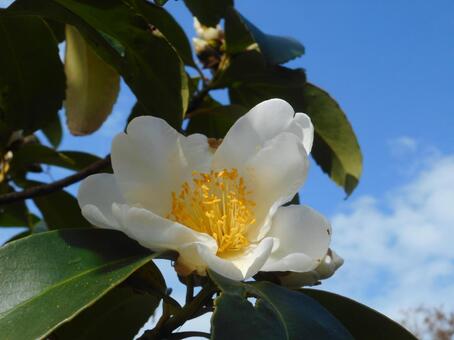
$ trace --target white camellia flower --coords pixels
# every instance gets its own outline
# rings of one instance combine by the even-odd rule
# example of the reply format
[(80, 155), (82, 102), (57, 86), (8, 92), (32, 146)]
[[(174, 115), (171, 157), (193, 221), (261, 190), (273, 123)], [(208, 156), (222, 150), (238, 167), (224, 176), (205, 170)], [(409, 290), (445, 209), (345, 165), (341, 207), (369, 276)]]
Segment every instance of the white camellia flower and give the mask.
[(288, 103), (279, 99), (271, 99), (257, 105), (235, 123), (217, 148), (202, 134), (183, 136), (161, 119), (147, 116), (136, 118), (130, 122), (126, 132), (116, 136), (113, 142), (111, 157), (114, 174), (95, 174), (85, 179), (79, 189), (78, 200), (84, 216), (94, 225), (121, 231), (144, 246), (154, 251), (173, 250), (179, 253), (175, 268), (181, 276), (194, 272), (205, 276), (207, 268), (233, 280), (242, 280), (251, 277), (260, 271), (273, 271), (310, 272), (318, 266), (328, 252), (331, 230), (329, 222), (321, 215), (309, 207), (298, 205), (283, 207), (298, 191), (305, 180), (308, 168), (308, 157), (313, 141), (313, 126), (308, 116), (302, 113), (296, 113)]

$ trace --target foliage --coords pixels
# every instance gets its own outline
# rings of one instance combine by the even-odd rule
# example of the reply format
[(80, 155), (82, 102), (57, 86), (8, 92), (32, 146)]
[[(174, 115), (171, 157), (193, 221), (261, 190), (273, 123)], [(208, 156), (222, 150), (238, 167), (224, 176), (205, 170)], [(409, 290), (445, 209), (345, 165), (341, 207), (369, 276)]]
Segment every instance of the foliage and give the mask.
[[(190, 334), (174, 331), (189, 319), (213, 310), (211, 338), (286, 339), (314, 338), (349, 339), (354, 337), (413, 338), (404, 329), (380, 314), (349, 299), (314, 290), (295, 291), (267, 282), (235, 282), (214, 274), (204, 278), (193, 275), (183, 280), (188, 292), (187, 305), (181, 306), (170, 296), (163, 277), (151, 260), (156, 257), (174, 259), (174, 254), (153, 254), (119, 232), (93, 228), (82, 216), (75, 198), (64, 187), (74, 183), (94, 172), (111, 171), (108, 158), (103, 160), (86, 152), (58, 149), (63, 137), (61, 117), (58, 113), (63, 106), (69, 130), (75, 135), (95, 133), (111, 112), (119, 91), (120, 79), (131, 89), (137, 100), (130, 118), (142, 115), (159, 116), (185, 134), (200, 133), (216, 139), (223, 138), (234, 122), (258, 102), (275, 97), (286, 99), (297, 111), (308, 113), (316, 127), (313, 157), (324, 172), (350, 196), (359, 181), (362, 168), (362, 157), (358, 142), (345, 113), (328, 93), (307, 81), (305, 69), (291, 69), (284, 63), (303, 55), (305, 48), (296, 39), (266, 34), (236, 10), (232, 0), (185, 0), (184, 4), (205, 30), (218, 30), (214, 37), (200, 36), (195, 48), (196, 62), (187, 35), (166, 8), (168, 1), (124, 0), (15, 0), (9, 8), (0, 10), (0, 208), (0, 227), (22, 226), (27, 229), (0, 250), (0, 330), (2, 339), (29, 339), (51, 337), (66, 339), (133, 338), (161, 303), (164, 313), (155, 328), (144, 333), (142, 339), (166, 338), (172, 333), (175, 339)], [(76, 173), (56, 183), (41, 183), (31, 178), (34, 173), (42, 173), (48, 165), (61, 167)], [(210, 96), (210, 90), (227, 89), (230, 102), (221, 104)], [(64, 63), (58, 54), (62, 43), (67, 43)], [(192, 293), (196, 281), (203, 286), (195, 298)], [(225, 28), (217, 26), (221, 20)]]
[(449, 340), (453, 338), (454, 334), (454, 312), (450, 312), (442, 307), (435, 307), (419, 306), (419, 307), (402, 311), (401, 324), (411, 331), (418, 339)]

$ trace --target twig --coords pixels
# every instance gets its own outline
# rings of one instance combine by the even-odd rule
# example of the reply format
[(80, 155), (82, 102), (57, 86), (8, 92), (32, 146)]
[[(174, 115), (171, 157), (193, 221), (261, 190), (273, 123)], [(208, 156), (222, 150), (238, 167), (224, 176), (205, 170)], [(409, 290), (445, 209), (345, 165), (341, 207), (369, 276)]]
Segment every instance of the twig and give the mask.
[(64, 178), (48, 184), (38, 185), (24, 190), (19, 192), (13, 192), (1, 195), (0, 196), (0, 204), (10, 204), (19, 201), (27, 199), (52, 193), (58, 191), (87, 177), (98, 172), (110, 164), (110, 155), (105, 158), (101, 160), (95, 162), (85, 168), (74, 174)]
[(194, 110), (195, 109), (203, 102), (204, 98), (208, 95), (209, 91), (213, 89), (214, 85), (210, 83), (209, 83), (205, 86), (193, 96), (188, 106), (187, 113), (187, 114)]
[(166, 339), (182, 339), (192, 337), (203, 337), (208, 339), (210, 338), (210, 334), (208, 333), (197, 331), (184, 331), (186, 332), (181, 332), (173, 333), (167, 336)]
[(194, 296), (194, 282), (192, 275), (189, 275), (186, 280), (186, 304), (190, 303), (193, 300)]
[(215, 291), (214, 285), (210, 282), (208, 282), (189, 304), (185, 305), (178, 313), (169, 319), (162, 325), (161, 324), (159, 328), (155, 327), (154, 329), (146, 331), (138, 340), (160, 339), (168, 337), (172, 332), (174, 330), (181, 326), (194, 315), (198, 312), (199, 309), (205, 305), (208, 299), (210, 299)]

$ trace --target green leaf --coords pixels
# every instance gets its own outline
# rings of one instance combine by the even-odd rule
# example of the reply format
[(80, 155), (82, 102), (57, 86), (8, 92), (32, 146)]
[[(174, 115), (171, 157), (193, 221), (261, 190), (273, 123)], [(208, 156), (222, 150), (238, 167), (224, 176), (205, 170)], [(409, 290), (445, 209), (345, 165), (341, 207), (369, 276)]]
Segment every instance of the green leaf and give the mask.
[(209, 137), (219, 139), (224, 138), (230, 127), (247, 111), (244, 107), (237, 105), (229, 105), (227, 106), (221, 106), (210, 108), (202, 108), (191, 112), (190, 119), (186, 132), (189, 134), (197, 133), (201, 133)]
[(233, 0), (208, 0), (210, 1), (202, 0), (185, 0), (184, 2), (194, 16), (199, 20), (202, 25), (214, 27), (218, 24), (221, 18), (225, 17), (227, 9), (231, 6), (233, 6)]
[[(41, 196), (37, 196), (32, 199), (40, 211), (49, 230), (68, 228), (89, 228), (93, 226), (82, 216), (81, 211), (76, 198), (64, 190), (61, 190)], [(45, 184), (41, 182), (29, 180), (23, 180), (20, 184), (26, 188), (30, 188), (34, 186)]]
[(243, 20), (260, 48), (261, 53), (263, 54), (267, 62), (271, 64), (280, 64), (285, 63), (304, 54), (305, 50), (303, 45), (295, 39), (290, 37), (277, 36), (264, 33), (244, 17)]
[(216, 83), (217, 87), (229, 87), (229, 95), (232, 103), (242, 105), (249, 109), (262, 101), (272, 98), (281, 98), (287, 100), (293, 105), (302, 99), (302, 89), (306, 81), (304, 70), (300, 69), (293, 70), (285, 67), (272, 65), (267, 65), (262, 55), (256, 51), (250, 51), (233, 57), (228, 68)]
[[(349, 332), (322, 306), (314, 300), (299, 293), (268, 282), (244, 283), (230, 280), (210, 271), (210, 276), (221, 290), (221, 294), (215, 301), (215, 309), (212, 319), (212, 339), (297, 339), (353, 339)], [(253, 305), (246, 297), (252, 297), (256, 299)]]
[(70, 0), (56, 0), (52, 2), (44, 0), (18, 0), (13, 5), (13, 10), (17, 13), (32, 13), (63, 22), (75, 26), (84, 37), (91, 45), (99, 56), (109, 63), (122, 75), (124, 79), (148, 113), (165, 119), (176, 128), (180, 128), (183, 115), (187, 108), (188, 100), (188, 82), (183, 63), (174, 48), (158, 30), (153, 30), (150, 23), (132, 7), (124, 1), (118, 0), (93, 2)]
[(45, 164), (57, 166), (73, 170), (80, 170), (93, 163), (101, 159), (94, 155), (83, 152), (75, 151), (57, 151), (44, 145), (35, 143), (30, 143), (24, 145), (14, 153), (13, 159), (11, 163), (11, 172), (24, 172), (32, 164)]
[(233, 57), (229, 66), (216, 83), (217, 87), (228, 87), (231, 102), (249, 108), (265, 100), (272, 98), (281, 98), (289, 102), (297, 112), (304, 112), (309, 115), (314, 125), (315, 131), (314, 146), (312, 152), (314, 159), (335, 183), (342, 186), (348, 195), (353, 191), (359, 180), (362, 170), (362, 157), (358, 142), (351, 126), (345, 114), (334, 100), (324, 91), (313, 85), (306, 82), (304, 70), (294, 70), (279, 66), (268, 66), (263, 57), (256, 51), (250, 51)]
[[(0, 205), (0, 227), (30, 227), (34, 222), (33, 215), (30, 214), (26, 205), (24, 201), (20, 201), (10, 204)], [(4, 194), (14, 192), (14, 188), (4, 182), (0, 184), (0, 194)]]
[[(0, 249), (0, 316), (0, 327), (3, 339), (33, 339), (45, 337), (60, 325), (70, 320), (97, 301), (107, 293), (152, 259), (154, 255), (120, 232), (102, 229), (79, 229), (75, 230), (61, 230), (36, 234), (8, 244)], [(27, 320), (26, 326), (22, 323)]]
[(159, 270), (151, 261), (134, 273), (119, 286), (113, 289), (104, 296), (93, 305), (85, 310), (69, 322), (64, 324), (53, 333), (58, 339), (79, 340), (118, 339), (133, 339), (153, 313), (158, 306), (161, 300), (161, 296), (159, 292), (147, 290), (143, 289), (142, 285), (150, 283), (147, 281), (143, 283), (143, 276), (151, 277), (160, 282), (160, 289), (165, 291), (165, 283)]
[(143, 0), (128, 0), (133, 2), (139, 12), (146, 18), (148, 22), (155, 26), (166, 38), (169, 42), (176, 50), (186, 65), (195, 67), (190, 43), (183, 29), (173, 17), (165, 9), (161, 7), (164, 4), (157, 4), (160, 6), (156, 6)]
[(43, 133), (47, 139), (54, 148), (58, 148), (62, 140), (63, 134), (63, 132), (59, 115), (55, 115), (48, 123), (48, 124), (43, 127), (42, 130)]
[(316, 133), (312, 153), (315, 160), (326, 173), (339, 185), (343, 187), (348, 196), (350, 195), (357, 185), (362, 172), (362, 154), (357, 140), (353, 130), (345, 114), (335, 100), (331, 98), (328, 93), (314, 85), (307, 83), (304, 88), (303, 95), (303, 104), (300, 108), (312, 118)]
[(301, 291), (306, 295), (316, 300), (334, 315), (349, 331), (356, 339), (368, 339), (372, 340), (387, 339), (414, 340), (417, 338), (400, 325), (394, 321), (372, 309), (353, 300), (333, 293), (312, 289), (302, 289)]
[(57, 42), (47, 23), (42, 18), (35, 16), (9, 16), (3, 10), (0, 14), (0, 42), (2, 49), (0, 56), (0, 119), (17, 130), (24, 129), (27, 134), (47, 125), (49, 121), (54, 119), (62, 104), (64, 97), (65, 79), (62, 65), (58, 53)]
[(167, 2), (169, 0), (154, 0), (155, 3), (160, 6), (164, 6)]
[[(64, 190), (61, 190), (47, 195), (34, 197), (33, 200), (36, 205), (42, 214), (44, 219), (50, 230), (66, 228), (79, 228), (84, 227), (89, 228), (93, 226), (82, 216), (81, 211), (76, 198)], [(35, 184), (43, 184), (38, 182), (32, 182)]]
[(100, 128), (111, 112), (118, 96), (120, 89), (120, 77), (116, 70), (99, 57), (74, 26), (66, 25), (66, 40), (65, 71), (67, 79), (66, 98), (65, 105), (68, 128), (73, 135), (85, 135), (93, 133)]
[(230, 8), (227, 13), (225, 25), (225, 30), (227, 51), (233, 54), (241, 52), (250, 47), (252, 43), (256, 42), (267, 63), (275, 65), (285, 63), (304, 54), (305, 50), (303, 45), (294, 38), (266, 34), (241, 15), (235, 9)]
[(233, 8), (229, 8), (226, 13), (225, 22), (225, 36), (226, 52), (230, 54), (235, 54), (243, 52), (252, 47), (256, 42), (251, 32), (248, 28), (241, 15)]

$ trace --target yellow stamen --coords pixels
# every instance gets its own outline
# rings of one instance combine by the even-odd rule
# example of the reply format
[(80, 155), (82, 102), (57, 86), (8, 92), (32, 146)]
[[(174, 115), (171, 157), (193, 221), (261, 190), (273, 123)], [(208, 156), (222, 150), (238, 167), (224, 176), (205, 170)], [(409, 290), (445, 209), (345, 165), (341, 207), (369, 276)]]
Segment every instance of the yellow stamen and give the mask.
[(212, 236), (216, 241), (218, 245), (217, 255), (221, 256), (242, 250), (249, 245), (246, 235), (249, 226), (256, 222), (253, 210), (255, 203), (247, 198), (250, 192), (246, 190), (244, 179), (238, 175), (237, 169), (223, 169), (222, 171), (206, 173), (193, 172), (193, 185), (191, 186), (186, 182), (182, 185), (180, 193), (172, 192), (172, 209), (167, 217), (192, 229)]

